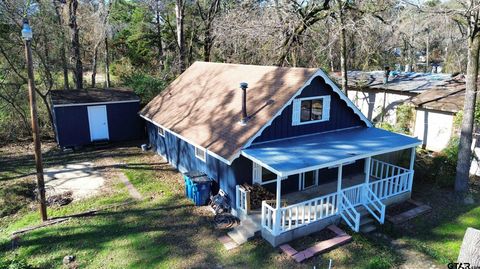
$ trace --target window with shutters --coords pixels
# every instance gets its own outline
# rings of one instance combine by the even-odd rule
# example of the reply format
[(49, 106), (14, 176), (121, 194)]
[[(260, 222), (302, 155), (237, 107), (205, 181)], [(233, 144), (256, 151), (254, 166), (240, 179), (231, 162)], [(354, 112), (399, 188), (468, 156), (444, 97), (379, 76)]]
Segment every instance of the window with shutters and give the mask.
[(316, 97), (310, 97), (294, 99), (293, 106), (292, 125), (299, 125), (327, 121), (329, 120), (330, 112), (330, 96), (320, 96)]

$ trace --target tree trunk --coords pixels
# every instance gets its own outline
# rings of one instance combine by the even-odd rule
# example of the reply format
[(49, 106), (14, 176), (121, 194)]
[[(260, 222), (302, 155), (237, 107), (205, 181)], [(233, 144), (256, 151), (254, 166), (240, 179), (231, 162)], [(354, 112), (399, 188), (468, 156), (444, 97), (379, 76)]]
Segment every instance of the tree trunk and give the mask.
[(94, 88), (96, 87), (96, 79), (97, 67), (98, 49), (99, 44), (95, 44), (93, 56), (92, 63), (92, 68), (91, 83), (91, 87)]
[(456, 169), (455, 192), (464, 193), (468, 191), (469, 181), (469, 171), (471, 163), (471, 150), (472, 138), (476, 100), (478, 69), (479, 59), (480, 37), (475, 36), (473, 37), (469, 37), (468, 44), (468, 58), (466, 80), (466, 86), (463, 118), (461, 128), (460, 140), (457, 165)]
[(83, 70), (80, 51), (79, 32), (76, 15), (77, 17), (78, 0), (69, 0), (69, 26), (71, 29), (71, 35), (72, 55), (72, 59), (75, 64), (74, 73), (75, 83), (77, 89), (83, 89)]
[(156, 0), (156, 23), (157, 39), (158, 59), (158, 64), (159, 72), (162, 72), (164, 68), (164, 57), (163, 53), (162, 36), (161, 30), (160, 13), (160, 9), (159, 4), (160, 6), (160, 0)]
[(65, 35), (64, 31), (62, 18), (61, 14), (59, 10), (60, 6), (56, 5), (56, 0), (52, 0), (55, 7), (55, 11), (57, 18), (57, 22), (59, 26), (60, 34), (60, 38), (61, 42), (60, 47), (60, 55), (62, 66), (63, 71), (64, 89), (67, 90), (69, 89), (68, 68), (65, 45)]
[(109, 70), (110, 72), (109, 63), (109, 52), (108, 39), (106, 35), (104, 40), (105, 46), (105, 77), (106, 75), (105, 82), (105, 87), (108, 88), (110, 87), (110, 77)]
[(341, 87), (342, 85), (342, 91), (346, 94), (347, 94), (348, 86), (347, 63), (347, 58), (346, 37), (346, 32), (344, 20), (344, 16), (343, 1), (339, 0), (337, 1), (339, 9), (339, 14), (340, 38), (340, 50), (341, 48), (340, 57), (341, 74), (342, 80)]
[(177, 43), (179, 51), (179, 68), (180, 72), (184, 71), (186, 67), (185, 58), (186, 60), (185, 53), (185, 48), (184, 27), (184, 0), (176, 0), (175, 10), (176, 18), (176, 25)]

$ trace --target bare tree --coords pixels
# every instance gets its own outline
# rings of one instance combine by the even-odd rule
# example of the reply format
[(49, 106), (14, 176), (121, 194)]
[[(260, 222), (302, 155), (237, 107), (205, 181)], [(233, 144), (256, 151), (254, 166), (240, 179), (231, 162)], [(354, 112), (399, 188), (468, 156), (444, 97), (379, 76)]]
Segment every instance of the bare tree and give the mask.
[(178, 51), (179, 70), (182, 72), (185, 70), (186, 66), (185, 43), (184, 22), (185, 4), (185, 0), (176, 0), (175, 8), (176, 22), (176, 32)]
[(466, 86), (463, 118), (461, 128), (457, 167), (456, 169), (455, 190), (460, 193), (464, 193), (468, 191), (469, 187), (469, 171), (471, 163), (472, 150), (471, 150), (475, 110), (477, 91), (478, 71), (480, 44), (480, 36), (479, 32), (480, 22), (480, 1), (476, 0), (466, 0), (459, 3), (465, 8), (460, 12), (455, 12), (454, 19), (466, 27), (467, 33), (468, 50), (467, 61)]
[(204, 33), (203, 44), (203, 60), (209, 62), (211, 59), (211, 51), (215, 37), (212, 34), (212, 25), (216, 16), (220, 11), (221, 0), (217, 0), (205, 1), (204, 5), (208, 7), (202, 7), (199, 0), (196, 1), (198, 11), (203, 22), (204, 26), (203, 33)]
[(79, 30), (77, 22), (77, 18), (78, 0), (68, 0), (69, 25), (71, 32), (71, 40), (72, 60), (75, 66), (73, 71), (75, 83), (77, 89), (83, 89), (83, 69), (81, 57), (79, 35)]

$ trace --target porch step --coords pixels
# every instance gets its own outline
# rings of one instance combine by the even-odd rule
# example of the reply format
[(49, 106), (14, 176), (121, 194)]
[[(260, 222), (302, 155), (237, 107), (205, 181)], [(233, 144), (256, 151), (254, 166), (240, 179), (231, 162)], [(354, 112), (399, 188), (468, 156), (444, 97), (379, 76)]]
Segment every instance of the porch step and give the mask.
[(366, 225), (374, 222), (375, 220), (372, 218), (368, 216), (364, 216), (361, 218), (360, 225), (361, 226)]
[(363, 225), (360, 227), (360, 232), (365, 233), (369, 233), (375, 230), (376, 230), (376, 226), (372, 223), (367, 223), (369, 224)]
[(254, 236), (257, 231), (261, 230), (261, 227), (260, 222), (252, 221), (252, 219), (247, 218), (241, 222), (240, 226), (238, 226), (231, 231), (226, 234), (231, 238), (239, 245), (243, 244), (244, 243), (250, 238)]
[(366, 208), (362, 205), (358, 206), (356, 209), (360, 214), (361, 218), (370, 214)]

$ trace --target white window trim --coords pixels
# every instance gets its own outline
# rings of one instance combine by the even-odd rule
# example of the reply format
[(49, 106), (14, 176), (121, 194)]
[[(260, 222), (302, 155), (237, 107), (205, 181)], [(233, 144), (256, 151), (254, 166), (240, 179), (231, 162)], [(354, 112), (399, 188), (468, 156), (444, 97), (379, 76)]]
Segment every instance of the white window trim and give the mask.
[[(294, 99), (293, 103), (292, 104), (292, 126), (296, 126), (300, 125), (311, 124), (322, 122), (325, 122), (330, 120), (330, 108), (331, 96), (329, 95), (326, 95), (322, 96), (317, 96), (300, 98)], [(304, 101), (310, 100), (314, 100), (317, 99), (322, 99), (323, 106), (322, 111), (322, 119), (318, 120), (313, 120), (309, 121), (301, 122), (301, 102)]]
[[(161, 137), (165, 137), (165, 129), (163, 127), (159, 126), (157, 126), (157, 132)], [(163, 131), (160, 131), (161, 130)]]
[(309, 172), (309, 171), (299, 174), (299, 191), (304, 190), (318, 186), (319, 178), (319, 170), (315, 170), (314, 173), (314, 175), (315, 181), (313, 185), (308, 187), (305, 187), (305, 173)]
[(277, 181), (277, 179), (267, 180), (269, 181), (263, 181), (262, 175), (262, 169), (266, 169), (271, 171), (271, 170), (264, 167), (253, 161), (252, 162), (252, 184), (257, 184), (264, 185), (272, 183)]
[[(206, 162), (206, 149), (201, 148), (199, 147), (195, 147), (195, 157), (203, 161), (204, 162)], [(197, 150), (199, 150), (203, 152), (203, 154), (201, 155), (197, 154)]]

